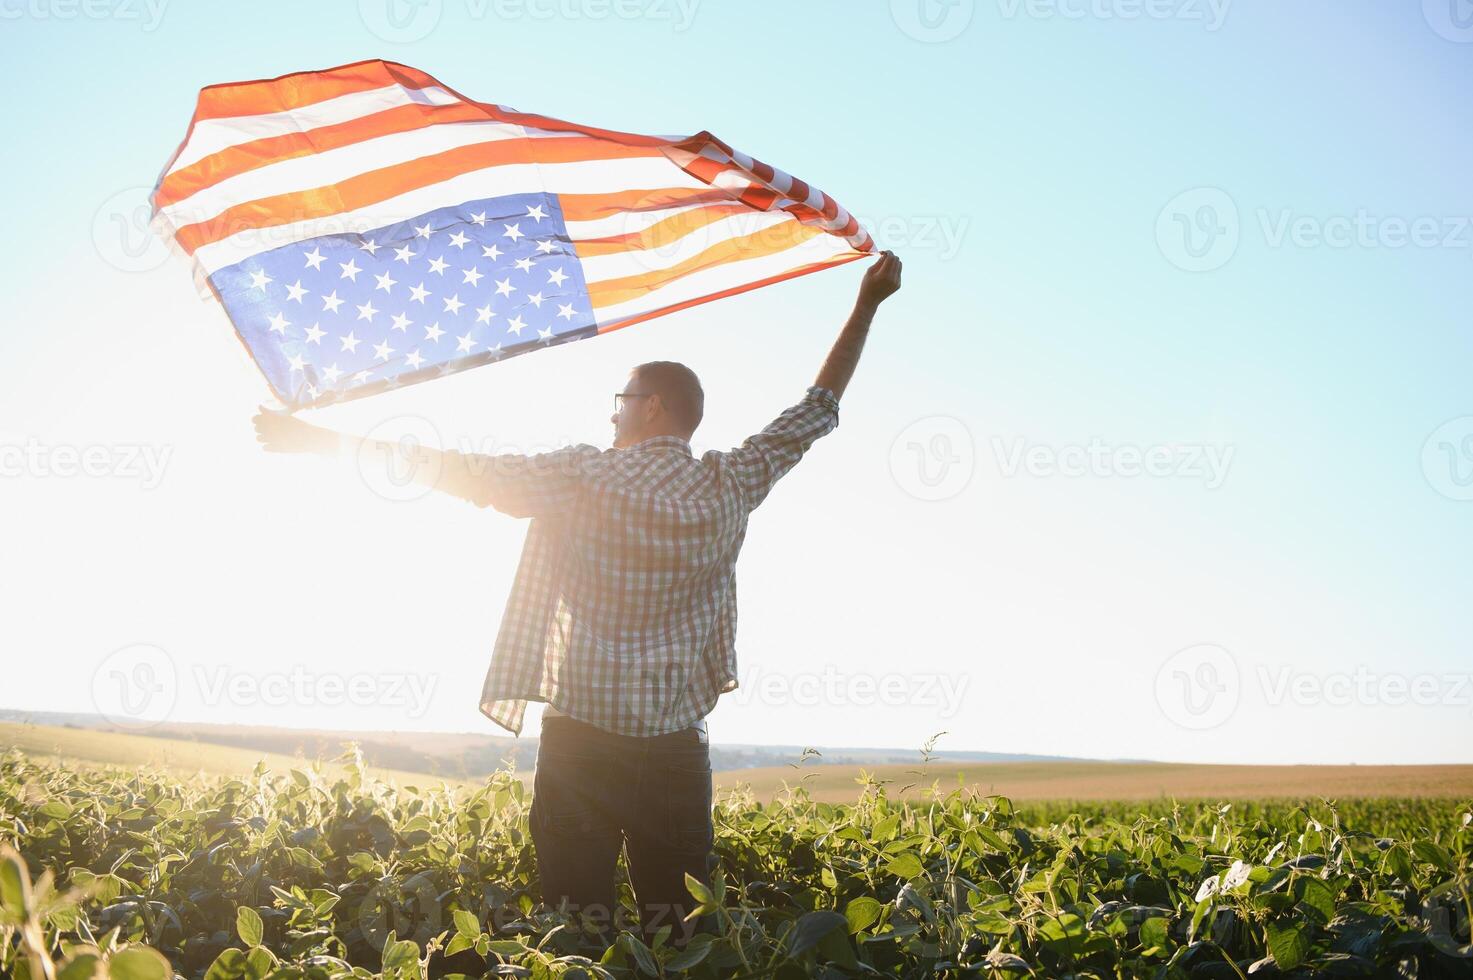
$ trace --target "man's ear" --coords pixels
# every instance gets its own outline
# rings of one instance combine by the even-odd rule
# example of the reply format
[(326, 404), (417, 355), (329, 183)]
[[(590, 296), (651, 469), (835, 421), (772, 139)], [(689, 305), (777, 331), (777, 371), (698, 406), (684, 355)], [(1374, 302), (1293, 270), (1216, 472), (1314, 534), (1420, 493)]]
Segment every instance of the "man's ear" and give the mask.
[(646, 422), (653, 422), (664, 410), (663, 402), (659, 394), (653, 394), (644, 400), (646, 404), (645, 411)]

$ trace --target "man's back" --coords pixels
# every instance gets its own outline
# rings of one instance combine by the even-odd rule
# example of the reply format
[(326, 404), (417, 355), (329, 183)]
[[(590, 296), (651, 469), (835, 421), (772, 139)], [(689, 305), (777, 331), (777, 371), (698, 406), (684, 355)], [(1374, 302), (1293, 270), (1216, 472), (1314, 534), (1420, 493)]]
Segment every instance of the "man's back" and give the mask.
[(721, 693), (736, 687), (734, 572), (750, 513), (817, 439), (837, 426), (837, 401), (830, 391), (816, 386), (766, 428), (730, 452), (709, 452), (695, 460), (686, 439), (660, 435), (623, 449), (601, 450), (585, 444), (527, 459), (488, 476), (475, 502), (533, 518), (483, 690), (481, 710), (508, 730), (519, 731), (527, 699), (547, 701), (560, 712), (619, 734), (647, 736), (679, 730), (706, 716)]

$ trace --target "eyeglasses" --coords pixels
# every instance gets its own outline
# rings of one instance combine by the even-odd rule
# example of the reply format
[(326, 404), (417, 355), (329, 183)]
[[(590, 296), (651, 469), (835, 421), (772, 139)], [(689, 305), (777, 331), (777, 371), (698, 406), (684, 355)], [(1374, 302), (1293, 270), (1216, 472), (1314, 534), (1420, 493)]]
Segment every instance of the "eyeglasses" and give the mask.
[(615, 402), (615, 412), (616, 414), (622, 411), (624, 405), (624, 401), (628, 399), (651, 397), (651, 393), (633, 393), (617, 392), (614, 394)]

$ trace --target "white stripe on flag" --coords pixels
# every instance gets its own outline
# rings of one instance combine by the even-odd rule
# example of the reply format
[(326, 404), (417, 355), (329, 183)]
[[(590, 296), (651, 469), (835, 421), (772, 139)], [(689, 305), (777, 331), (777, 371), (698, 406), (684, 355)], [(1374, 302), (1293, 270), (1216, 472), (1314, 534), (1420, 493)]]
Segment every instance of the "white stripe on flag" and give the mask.
[(784, 233), (774, 226), (788, 225), (789, 240), (797, 241), (803, 225), (787, 213), (754, 211), (734, 214), (694, 229), (677, 239), (653, 249), (633, 249), (622, 252), (580, 258), (586, 282), (590, 284), (671, 268), (724, 242), (772, 229), (771, 235), (761, 238), (778, 242), (782, 241)]
[(525, 193), (576, 194), (615, 193), (638, 187), (670, 187), (700, 190), (708, 186), (681, 170), (665, 156), (546, 164), (505, 164), (473, 171), (347, 212), (266, 227), (253, 227), (199, 247), (193, 255), (207, 275), (259, 253), (325, 235), (360, 233), (473, 200)]
[(229, 177), (163, 209), (164, 214), (177, 227), (207, 220), (232, 207), (259, 199), (332, 185), (366, 172), (402, 164), (427, 156), (477, 143), (488, 143), (523, 137), (523, 126), (488, 121), (441, 124), (390, 134), (304, 156), (291, 158)]
[(257, 115), (209, 118), (197, 121), (187, 138), (186, 144), (170, 168), (170, 174), (226, 148), (259, 139), (299, 132), (350, 121), (355, 118), (410, 104), (447, 105), (462, 101), (439, 86), (413, 90), (397, 84), (382, 88), (352, 93), (301, 107)]
[(698, 298), (715, 294), (737, 286), (770, 278), (809, 265), (822, 263), (853, 251), (842, 237), (819, 235), (785, 251), (752, 259), (733, 261), (686, 275), (639, 297), (605, 306), (594, 305), (595, 316), (600, 329), (617, 325), (619, 321)]

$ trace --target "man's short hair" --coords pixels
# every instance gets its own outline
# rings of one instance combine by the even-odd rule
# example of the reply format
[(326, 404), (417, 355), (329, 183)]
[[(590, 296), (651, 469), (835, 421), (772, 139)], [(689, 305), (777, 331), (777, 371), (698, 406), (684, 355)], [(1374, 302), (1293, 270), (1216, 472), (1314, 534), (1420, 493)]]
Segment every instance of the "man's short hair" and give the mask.
[(638, 365), (634, 371), (640, 385), (649, 392), (659, 395), (662, 403), (676, 424), (686, 431), (687, 436), (693, 433), (703, 418), (704, 393), (697, 375), (688, 367), (680, 363), (671, 361), (653, 361)]

